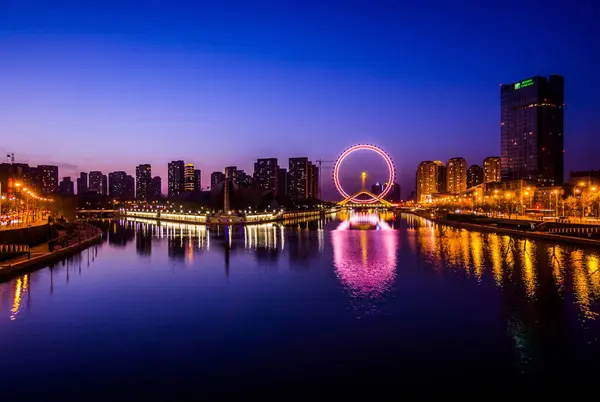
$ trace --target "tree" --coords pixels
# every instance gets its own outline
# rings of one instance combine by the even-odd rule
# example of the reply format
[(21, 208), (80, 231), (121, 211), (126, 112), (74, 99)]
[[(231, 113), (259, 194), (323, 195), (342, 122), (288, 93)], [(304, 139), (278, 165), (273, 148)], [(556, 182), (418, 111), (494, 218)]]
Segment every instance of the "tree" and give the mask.
[(570, 216), (576, 216), (580, 214), (581, 208), (581, 203), (579, 199), (571, 195), (567, 197), (564, 201), (565, 210), (567, 215)]

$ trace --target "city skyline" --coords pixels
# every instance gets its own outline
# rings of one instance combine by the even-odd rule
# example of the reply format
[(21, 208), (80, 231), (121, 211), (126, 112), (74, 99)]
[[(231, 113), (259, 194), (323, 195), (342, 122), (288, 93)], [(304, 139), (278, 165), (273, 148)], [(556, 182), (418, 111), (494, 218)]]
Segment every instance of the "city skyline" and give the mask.
[[(59, 165), (61, 178), (95, 170), (104, 172), (123, 171), (135, 176), (135, 165), (148, 162), (163, 180), (162, 191), (166, 193), (167, 162), (182, 159), (202, 169), (202, 183), (210, 183), (210, 174), (232, 164), (250, 172), (255, 159), (272, 157), (283, 160), (303, 154), (312, 160), (334, 160), (341, 150), (356, 143), (374, 143), (386, 149), (397, 164), (398, 183), (408, 191), (414, 188), (414, 171), (420, 160), (447, 159), (459, 155), (469, 162), (500, 154), (499, 85), (539, 75), (562, 74), (565, 78), (565, 175), (571, 170), (597, 168), (592, 151), (600, 146), (600, 136), (594, 135), (600, 123), (597, 113), (595, 66), (600, 57), (591, 40), (590, 31), (598, 30), (585, 6), (566, 10), (547, 1), (535, 16), (512, 12), (519, 9), (519, 2), (503, 3), (502, 10), (469, 8), (456, 10), (450, 5), (437, 3), (439, 14), (425, 24), (420, 7), (370, 7), (368, 17), (362, 8), (292, 10), (285, 7), (242, 7), (239, 12), (246, 17), (239, 21), (231, 11), (217, 6), (129, 9), (124, 1), (122, 11), (103, 13), (84, 5), (65, 9), (3, 5), (5, 56), (12, 61), (0, 66), (0, 79), (5, 97), (0, 105), (1, 153), (15, 153), (19, 163)], [(539, 31), (546, 31), (544, 39), (525, 47), (523, 37), (536, 37)], [(323, 180), (324, 196), (335, 196), (330, 180)], [(506, 31), (504, 20), (523, 27), (518, 33)], [(562, 26), (562, 30), (542, 29), (548, 26)], [(61, 136), (66, 141), (47, 141)]]

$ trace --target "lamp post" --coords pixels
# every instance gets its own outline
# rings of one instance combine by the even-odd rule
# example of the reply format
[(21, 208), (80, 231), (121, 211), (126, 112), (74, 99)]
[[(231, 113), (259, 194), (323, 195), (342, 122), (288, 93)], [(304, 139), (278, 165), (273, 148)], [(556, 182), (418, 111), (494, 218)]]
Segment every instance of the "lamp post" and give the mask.
[(509, 219), (511, 218), (512, 212), (512, 204), (511, 195), (510, 193), (506, 193), (506, 195), (505, 195), (508, 201), (509, 205)]
[(581, 193), (580, 197), (580, 201), (582, 210), (581, 213), (581, 218), (579, 219), (583, 220), (584, 214), (584, 205), (583, 200), (584, 188), (586, 183), (582, 181), (575, 185), (574, 188), (574, 192), (577, 194)]
[[(598, 189), (596, 189), (598, 188), (594, 186), (589, 189), (595, 194)], [(598, 210), (599, 208), (598, 214), (595, 215), (600, 215), (600, 199), (599, 201), (599, 206)], [(592, 212), (597, 212), (595, 211), (594, 211)], [(595, 199), (595, 196), (594, 197)], [(592, 209), (593, 211), (593, 208)]]

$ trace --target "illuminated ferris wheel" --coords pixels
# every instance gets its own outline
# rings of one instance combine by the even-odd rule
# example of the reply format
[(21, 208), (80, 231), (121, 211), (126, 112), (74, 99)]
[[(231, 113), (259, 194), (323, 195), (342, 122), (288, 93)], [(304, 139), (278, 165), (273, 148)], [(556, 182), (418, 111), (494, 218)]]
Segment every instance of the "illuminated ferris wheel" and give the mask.
[[(334, 184), (337, 190), (345, 199), (339, 204), (355, 203), (353, 204), (372, 204), (376, 203), (391, 204), (383, 199), (390, 191), (394, 182), (395, 176), (395, 169), (393, 161), (387, 153), (382, 149), (376, 146), (368, 144), (358, 144), (347, 149), (342, 153), (334, 164), (333, 173), (333, 178)], [(366, 189), (365, 185), (366, 173), (362, 172), (362, 189), (357, 193), (350, 195), (341, 186), (339, 178), (339, 172), (344, 160), (351, 154), (361, 150), (366, 150), (374, 152), (382, 158), (386, 163), (388, 170), (388, 177), (387, 184), (380, 195), (376, 195)], [(357, 198), (360, 196), (365, 196), (368, 198)]]

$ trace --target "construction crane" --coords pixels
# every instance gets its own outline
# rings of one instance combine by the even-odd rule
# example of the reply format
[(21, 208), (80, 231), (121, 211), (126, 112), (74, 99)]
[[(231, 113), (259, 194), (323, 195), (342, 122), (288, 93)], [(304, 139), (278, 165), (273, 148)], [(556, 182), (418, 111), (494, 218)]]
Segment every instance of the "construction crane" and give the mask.
[[(322, 185), (322, 170), (323, 164), (332, 164), (336, 162), (334, 161), (328, 160), (324, 160), (318, 159), (320, 160), (316, 160), (317, 166), (318, 164), (319, 178), (319, 186), (318, 190), (319, 192), (318, 197), (321, 201), (322, 199), (322, 189), (321, 191)], [(327, 165), (330, 166), (334, 166), (332, 165)]]

